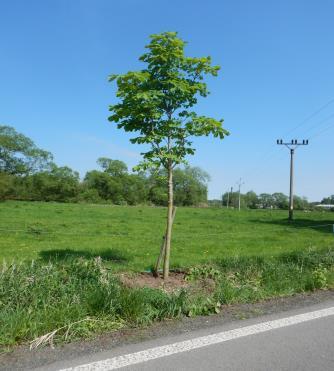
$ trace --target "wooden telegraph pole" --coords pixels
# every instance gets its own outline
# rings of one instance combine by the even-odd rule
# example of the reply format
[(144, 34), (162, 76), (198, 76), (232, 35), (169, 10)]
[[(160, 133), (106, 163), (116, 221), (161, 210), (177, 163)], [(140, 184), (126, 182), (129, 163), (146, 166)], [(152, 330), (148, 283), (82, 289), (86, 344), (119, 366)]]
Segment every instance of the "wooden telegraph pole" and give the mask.
[(243, 183), (241, 177), (237, 183), (238, 187), (238, 208), (239, 212), (241, 208), (241, 186), (245, 184), (244, 181)]
[(294, 209), (293, 204), (293, 196), (294, 176), (294, 157), (295, 149), (299, 146), (304, 145), (308, 145), (308, 140), (303, 140), (302, 142), (298, 142), (298, 140), (293, 140), (292, 139), (290, 143), (287, 143), (282, 141), (284, 140), (280, 139), (276, 141), (278, 145), (285, 145), (290, 151), (290, 182), (289, 203), (289, 220), (292, 221), (293, 219), (293, 213)]

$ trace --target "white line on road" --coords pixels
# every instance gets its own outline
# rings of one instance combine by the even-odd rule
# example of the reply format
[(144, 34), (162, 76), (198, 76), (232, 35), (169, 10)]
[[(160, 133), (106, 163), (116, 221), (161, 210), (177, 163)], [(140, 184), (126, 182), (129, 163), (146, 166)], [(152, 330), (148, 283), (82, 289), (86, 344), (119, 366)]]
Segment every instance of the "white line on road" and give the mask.
[(118, 356), (112, 358), (60, 370), (61, 371), (109, 371), (159, 358), (200, 348), (211, 345), (220, 343), (239, 338), (289, 326), (329, 316), (334, 315), (334, 307), (301, 314), (248, 326), (192, 339), (171, 344), (157, 347), (129, 354)]

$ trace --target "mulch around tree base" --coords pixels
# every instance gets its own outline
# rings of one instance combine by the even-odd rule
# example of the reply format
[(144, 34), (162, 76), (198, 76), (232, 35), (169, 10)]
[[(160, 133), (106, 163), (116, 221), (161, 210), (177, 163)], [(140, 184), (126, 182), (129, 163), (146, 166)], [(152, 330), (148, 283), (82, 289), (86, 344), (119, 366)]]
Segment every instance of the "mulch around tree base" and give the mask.
[(168, 279), (163, 280), (161, 273), (158, 277), (154, 277), (152, 273), (148, 272), (141, 272), (143, 273), (134, 274), (122, 273), (118, 276), (123, 284), (128, 287), (135, 288), (141, 288), (146, 287), (150, 288), (161, 289), (167, 292), (173, 292), (180, 289), (190, 287), (191, 283), (185, 279), (185, 272), (170, 272)]

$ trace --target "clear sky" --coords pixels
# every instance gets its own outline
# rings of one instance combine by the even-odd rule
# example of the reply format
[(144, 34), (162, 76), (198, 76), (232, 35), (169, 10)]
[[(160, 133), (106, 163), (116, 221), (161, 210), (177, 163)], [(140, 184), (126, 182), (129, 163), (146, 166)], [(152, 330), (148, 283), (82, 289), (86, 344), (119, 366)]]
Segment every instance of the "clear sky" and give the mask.
[(310, 146), (297, 149), (295, 190), (297, 194), (315, 200), (334, 193), (333, 149), (334, 119), (334, 4), (333, 0), (242, 0), (225, 1), (213, 0), (38, 0), (2, 0), (0, 4), (0, 123), (12, 126), (32, 138), (39, 147), (52, 151), (58, 165), (68, 165), (84, 175), (85, 171), (96, 168), (96, 159), (101, 156), (123, 160), (131, 167), (140, 160), (140, 148), (128, 143), (129, 136), (116, 129), (107, 121), (109, 104), (115, 101), (115, 87), (107, 81), (107, 75), (142, 68), (137, 58), (143, 53), (149, 34), (167, 31), (178, 31), (180, 36), (188, 42), (186, 53), (192, 56), (212, 56), (214, 63), (223, 66), (219, 78), (207, 80), (212, 95), (200, 101), (197, 112), (225, 119), (225, 126), (232, 134), (224, 140), (205, 138), (196, 139), (197, 153), (190, 159), (190, 164), (204, 168), (210, 173), (209, 198), (218, 198), (241, 177), (245, 183), (242, 191), (253, 190), (258, 193), (280, 191), (288, 194), (289, 151), (276, 145), (276, 139), (310, 139)]

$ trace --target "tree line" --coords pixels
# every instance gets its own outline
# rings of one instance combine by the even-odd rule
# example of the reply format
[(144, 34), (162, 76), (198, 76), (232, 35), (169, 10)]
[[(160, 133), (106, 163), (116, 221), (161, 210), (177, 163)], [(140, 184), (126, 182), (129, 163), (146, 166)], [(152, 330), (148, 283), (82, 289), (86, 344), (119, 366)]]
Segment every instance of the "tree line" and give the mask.
[[(130, 172), (124, 162), (107, 158), (98, 158), (97, 163), (99, 168), (87, 172), (82, 180), (78, 173), (67, 166), (58, 166), (54, 163), (52, 154), (37, 147), (31, 139), (19, 133), (13, 128), (9, 126), (0, 126), (0, 200), (12, 199), (21, 200), (69, 202), (104, 203), (123, 205), (149, 204), (166, 207), (168, 199), (167, 186), (167, 172), (162, 169), (157, 172), (141, 171), (134, 173)], [(210, 178), (206, 172), (197, 167), (186, 166), (182, 168), (176, 168), (174, 174), (174, 201), (177, 206), (226, 206), (229, 199), (229, 207), (238, 208), (239, 192), (225, 192), (220, 200), (207, 200), (207, 185)], [(252, 191), (240, 195), (240, 203), (242, 208), (265, 208), (288, 209), (289, 200), (287, 195), (278, 192), (271, 194), (265, 193), (257, 194)], [(306, 198), (294, 196), (294, 209), (303, 210), (313, 208), (316, 203), (309, 203)], [(334, 204), (334, 195), (322, 199), (319, 203), (326, 204)]]
[[(130, 172), (124, 162), (103, 157), (96, 160), (99, 168), (87, 172), (82, 180), (79, 173), (67, 166), (57, 166), (54, 162), (52, 154), (37, 147), (31, 139), (18, 132), (12, 127), (2, 125), (0, 129), (0, 199), (4, 200), (9, 199), (39, 201), (107, 203), (122, 205), (150, 204), (162, 206), (167, 205), (168, 196), (166, 187), (167, 175), (165, 170), (153, 171), (141, 171), (134, 173)], [(185, 166), (184, 168), (176, 168), (174, 178), (175, 204), (181, 206), (197, 206), (207, 203), (207, 184), (210, 176), (198, 167)]]
[[(266, 193), (256, 194), (254, 191), (250, 191), (244, 194), (240, 194), (240, 208), (261, 209), (281, 209), (288, 210), (289, 204), (289, 197), (283, 193), (279, 192), (276, 192), (272, 194)], [(311, 210), (319, 204), (334, 204), (334, 195), (329, 197), (324, 198), (319, 202), (309, 202), (306, 197), (302, 197), (295, 195), (294, 198), (294, 209), (299, 210)], [(209, 200), (209, 206), (238, 208), (239, 206), (239, 192), (227, 192), (222, 195), (222, 200)]]

